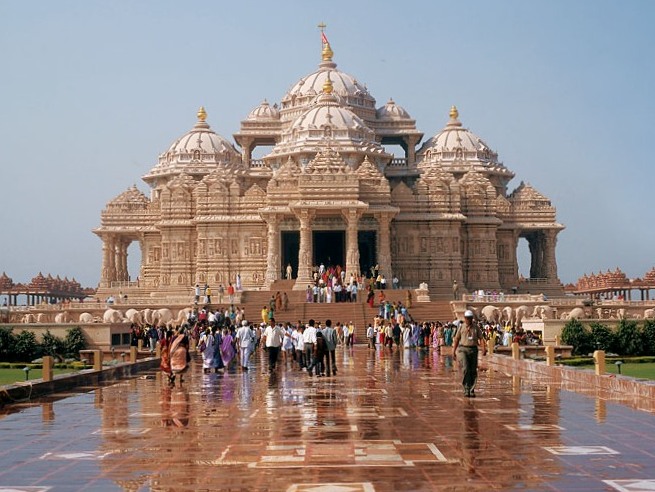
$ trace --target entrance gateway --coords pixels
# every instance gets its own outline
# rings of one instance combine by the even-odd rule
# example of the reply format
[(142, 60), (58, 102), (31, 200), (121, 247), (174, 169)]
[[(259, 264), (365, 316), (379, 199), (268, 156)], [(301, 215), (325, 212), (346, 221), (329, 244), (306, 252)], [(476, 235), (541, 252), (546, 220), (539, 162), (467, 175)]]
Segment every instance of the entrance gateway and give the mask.
[[(312, 231), (313, 248), (312, 265), (317, 266), (323, 263), (326, 267), (340, 265), (345, 268), (346, 231), (332, 231)], [(281, 231), (281, 253), (280, 278), (286, 278), (286, 268), (289, 263), (292, 267), (293, 278), (296, 278), (299, 261), (300, 232), (296, 231)], [(358, 231), (359, 266), (362, 274), (369, 275), (376, 262), (376, 231), (370, 230)]]

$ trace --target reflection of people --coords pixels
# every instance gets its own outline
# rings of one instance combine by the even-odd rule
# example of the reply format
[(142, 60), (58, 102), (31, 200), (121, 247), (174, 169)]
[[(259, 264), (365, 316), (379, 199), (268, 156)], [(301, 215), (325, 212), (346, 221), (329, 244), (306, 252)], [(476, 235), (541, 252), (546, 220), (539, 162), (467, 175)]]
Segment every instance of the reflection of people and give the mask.
[(460, 361), (463, 373), (463, 379), (464, 395), (468, 397), (475, 397), (474, 389), (477, 377), (478, 345), (482, 344), (484, 356), (486, 353), (486, 347), (483, 334), (481, 328), (473, 322), (474, 315), (472, 311), (466, 310), (464, 316), (464, 323), (460, 324), (453, 339), (453, 358)]
[(464, 433), (462, 437), (463, 457), (463, 463), (468, 473), (471, 474), (475, 473), (475, 461), (478, 457), (480, 446), (480, 438), (477, 412), (475, 408), (465, 406), (463, 409), (462, 414), (464, 422)]
[(187, 390), (182, 387), (174, 389), (168, 386), (162, 389), (162, 417), (161, 422), (163, 427), (187, 427), (189, 423), (189, 396)]

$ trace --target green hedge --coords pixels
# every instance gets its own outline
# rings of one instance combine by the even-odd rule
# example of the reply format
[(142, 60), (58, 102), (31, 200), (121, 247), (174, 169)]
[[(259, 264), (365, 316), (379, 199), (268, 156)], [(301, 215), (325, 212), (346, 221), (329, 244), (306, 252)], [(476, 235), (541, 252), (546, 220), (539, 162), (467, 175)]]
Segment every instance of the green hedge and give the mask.
[(30, 362), (44, 355), (50, 355), (60, 360), (69, 359), (78, 359), (80, 350), (85, 350), (87, 345), (80, 327), (76, 327), (68, 329), (64, 340), (51, 334), (48, 330), (44, 333), (42, 343), (37, 342), (34, 333), (24, 330), (17, 334), (13, 334), (13, 328), (2, 327), (0, 331), (0, 361), (7, 362)]
[(595, 350), (602, 350), (606, 352), (619, 354), (623, 356), (655, 356), (655, 320), (646, 320), (642, 327), (634, 320), (621, 319), (615, 332), (600, 322), (592, 322), (589, 327), (583, 325), (580, 321), (574, 319), (567, 322), (562, 330), (561, 339), (564, 344), (573, 346), (572, 355), (589, 355)]

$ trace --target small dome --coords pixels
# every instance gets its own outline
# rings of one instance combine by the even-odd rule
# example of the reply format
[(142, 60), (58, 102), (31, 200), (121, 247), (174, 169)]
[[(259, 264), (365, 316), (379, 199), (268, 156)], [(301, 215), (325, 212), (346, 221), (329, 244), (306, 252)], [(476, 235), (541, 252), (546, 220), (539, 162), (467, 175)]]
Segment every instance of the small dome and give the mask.
[(240, 154), (229, 141), (214, 132), (206, 122), (207, 114), (202, 106), (198, 112), (198, 120), (192, 129), (173, 143), (168, 150), (159, 156), (158, 163), (143, 179), (147, 182), (159, 176), (177, 175), (183, 172), (192, 175), (206, 175), (218, 166), (233, 164), (241, 159)]
[(396, 120), (411, 119), (409, 113), (402, 107), (394, 102), (391, 98), (385, 105), (381, 107), (376, 110), (376, 115), (377, 119), (382, 120)]
[(432, 155), (437, 154), (441, 154), (442, 159), (447, 160), (457, 158), (462, 158), (466, 153), (466, 157), (490, 162), (497, 163), (498, 156), (481, 138), (462, 126), (458, 118), (459, 114), (457, 108), (453, 106), (450, 112), (450, 120), (442, 131), (424, 143), (418, 153), (420, 155), (426, 155), (429, 151)]
[(248, 115), (247, 120), (277, 120), (281, 117), (278, 108), (277, 110), (277, 105), (271, 106), (265, 99), (261, 104), (254, 108)]

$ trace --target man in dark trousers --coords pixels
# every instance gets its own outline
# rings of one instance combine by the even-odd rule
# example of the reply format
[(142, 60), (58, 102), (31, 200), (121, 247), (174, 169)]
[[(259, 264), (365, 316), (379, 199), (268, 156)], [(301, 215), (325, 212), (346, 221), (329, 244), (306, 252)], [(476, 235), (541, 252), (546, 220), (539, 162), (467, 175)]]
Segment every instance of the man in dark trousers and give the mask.
[(325, 322), (326, 327), (323, 331), (323, 336), (327, 345), (326, 362), (326, 375), (336, 375), (337, 371), (336, 366), (336, 357), (335, 352), (338, 341), (337, 333), (331, 325), (331, 320), (327, 319)]
[(472, 311), (468, 310), (464, 312), (464, 323), (460, 323), (453, 339), (453, 360), (459, 360), (463, 373), (463, 381), (464, 395), (467, 397), (475, 397), (475, 393), (474, 389), (477, 377), (478, 357), (478, 345), (481, 345), (483, 349), (483, 355), (486, 355), (486, 348), (484, 335), (481, 329), (474, 321), (474, 315)]

